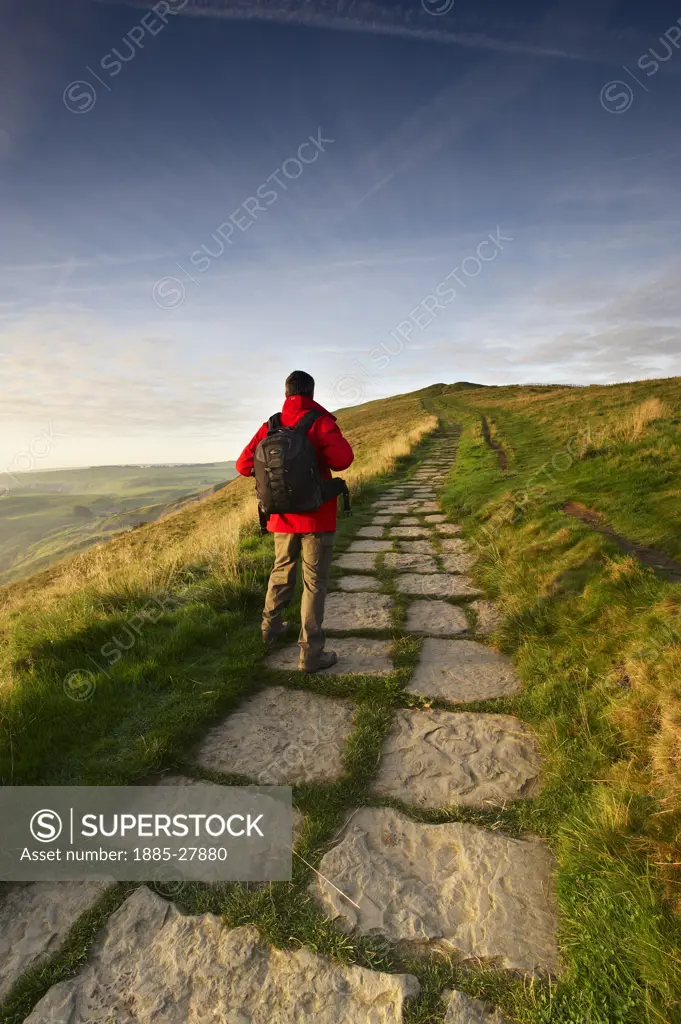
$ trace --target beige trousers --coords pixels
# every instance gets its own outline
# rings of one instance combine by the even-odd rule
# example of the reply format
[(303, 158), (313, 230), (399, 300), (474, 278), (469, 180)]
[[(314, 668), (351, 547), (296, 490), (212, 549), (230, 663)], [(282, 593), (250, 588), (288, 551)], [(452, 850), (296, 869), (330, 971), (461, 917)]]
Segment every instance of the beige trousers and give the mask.
[(298, 640), (301, 652), (301, 660), (309, 660), (324, 649), (325, 634), (322, 628), (326, 593), (335, 537), (335, 532), (317, 533), (274, 533), (275, 561), (270, 577), (263, 615), (262, 626), (276, 634), (282, 628), (282, 612), (291, 600), (296, 586), (298, 558), (302, 555), (303, 592), (301, 606), (301, 628)]

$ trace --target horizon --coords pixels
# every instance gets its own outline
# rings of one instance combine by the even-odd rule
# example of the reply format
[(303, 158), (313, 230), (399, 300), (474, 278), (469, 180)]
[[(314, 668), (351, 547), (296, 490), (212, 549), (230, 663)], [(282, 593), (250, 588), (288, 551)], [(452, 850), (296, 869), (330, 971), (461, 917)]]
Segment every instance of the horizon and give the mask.
[[(212, 466), (223, 463), (234, 464), (241, 452), (236, 452), (233, 457), (219, 460), (199, 461), (139, 462), (57, 465), (46, 467), (37, 465), (27, 470), (13, 470), (12, 475), (17, 477), (46, 472), (71, 471), (94, 469), (149, 468), (193, 467)], [(471, 381), (457, 381), (441, 386), (448, 388), (463, 384), (476, 388), (513, 387), (578, 388), (603, 387), (607, 388), (630, 383), (637, 383), (637, 378), (605, 384), (583, 384), (528, 381), (523, 383), (499, 385), (493, 384), (482, 385)], [(404, 392), (377, 399), (371, 399), (358, 405), (366, 405), (373, 401), (387, 400), (411, 392)], [(659, 380), (667, 380), (676, 379), (674, 374), (672, 377), (652, 378), (647, 379), (651, 384)], [(340, 409), (329, 410), (336, 414), (356, 406), (347, 406)], [(6, 467), (0, 469), (0, 478), (8, 472)]]
[(315, 376), (319, 403), (334, 411), (428, 386), (432, 378), (475, 380), (487, 386), (609, 384), (681, 375), (681, 327), (677, 102), (681, 70), (681, 19), (659, 0), (640, 8), (630, 0), (605, 0), (564, 9), (529, 0), (511, 10), (496, 0), (482, 10), (470, 0), (443, 3), (367, 0), (351, 5), (257, 1), (199, 0), (70, 0), (58, 10), (46, 0), (37, 0), (30, 10), (12, 10), (0, 46), (0, 214), (4, 227), (0, 245), (0, 466), (22, 471), (232, 462), (265, 418), (281, 406), (284, 378), (297, 366)]

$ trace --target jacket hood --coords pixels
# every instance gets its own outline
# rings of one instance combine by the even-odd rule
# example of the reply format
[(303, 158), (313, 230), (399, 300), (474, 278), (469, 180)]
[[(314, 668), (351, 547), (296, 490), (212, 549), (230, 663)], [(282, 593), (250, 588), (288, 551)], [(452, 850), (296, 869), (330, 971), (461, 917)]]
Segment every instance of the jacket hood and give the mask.
[(297, 395), (285, 398), (281, 413), (286, 417), (295, 417), (313, 409), (317, 410), (335, 420), (336, 417), (313, 399), (306, 396)]

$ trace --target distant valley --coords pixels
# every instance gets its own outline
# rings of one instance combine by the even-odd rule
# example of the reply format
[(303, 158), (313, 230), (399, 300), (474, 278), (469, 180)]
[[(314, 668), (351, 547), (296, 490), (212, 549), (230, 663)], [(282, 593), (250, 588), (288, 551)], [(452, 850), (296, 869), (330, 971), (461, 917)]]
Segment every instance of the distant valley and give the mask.
[(109, 538), (112, 534), (154, 521), (171, 512), (218, 489), (236, 476), (234, 461), (199, 464), (141, 465), (108, 466), (64, 469), (0, 476), (0, 585), (31, 573), (77, 551)]

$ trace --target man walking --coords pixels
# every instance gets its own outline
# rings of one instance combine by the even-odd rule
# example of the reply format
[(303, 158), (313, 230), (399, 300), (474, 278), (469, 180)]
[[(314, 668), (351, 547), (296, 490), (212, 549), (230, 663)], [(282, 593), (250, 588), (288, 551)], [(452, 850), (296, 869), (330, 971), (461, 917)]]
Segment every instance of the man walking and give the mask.
[[(354, 457), (352, 449), (338, 427), (334, 416), (314, 401), (314, 379), (304, 371), (293, 371), (285, 381), (285, 401), (280, 415), (263, 424), (236, 461), (236, 469), (243, 476), (258, 475), (254, 472), (255, 458), (260, 458), (258, 473), (268, 474), (263, 468), (262, 443), (286, 434), (286, 441), (292, 437), (291, 429), (299, 425), (313, 448), (309, 455), (316, 460), (318, 472), (309, 473), (308, 500), (302, 504), (308, 511), (272, 513), (267, 520), (267, 530), (275, 535), (275, 562), (270, 576), (262, 623), (263, 641), (269, 645), (287, 632), (289, 624), (282, 621), (282, 612), (290, 602), (295, 590), (298, 558), (302, 556), (303, 594), (301, 607), (300, 654), (300, 670), (313, 673), (330, 667), (338, 661), (335, 651), (324, 651), (325, 635), (322, 627), (325, 601), (336, 527), (337, 495), (316, 505), (314, 476), (320, 477), (320, 483), (331, 480), (331, 470), (342, 471), (350, 466)], [(271, 445), (271, 450), (278, 456), (279, 451)]]

